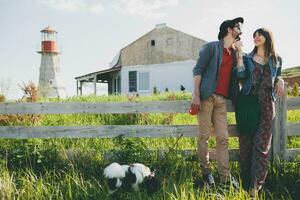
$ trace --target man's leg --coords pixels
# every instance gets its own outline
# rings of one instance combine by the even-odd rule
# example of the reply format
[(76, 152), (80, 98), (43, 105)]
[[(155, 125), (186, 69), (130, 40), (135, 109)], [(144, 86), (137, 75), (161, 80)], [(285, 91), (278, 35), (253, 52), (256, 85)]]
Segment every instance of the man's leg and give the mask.
[(228, 136), (227, 115), (226, 100), (223, 96), (215, 94), (213, 95), (214, 103), (214, 108), (212, 116), (212, 120), (214, 129), (216, 136), (216, 153), (217, 165), (218, 171), (220, 175), (221, 182), (226, 182), (230, 180), (229, 162), (228, 143)]
[(205, 175), (210, 174), (211, 172), (209, 160), (208, 145), (208, 141), (209, 139), (212, 126), (211, 125), (211, 120), (213, 108), (212, 97), (211, 97), (207, 100), (201, 101), (201, 105), (200, 109), (198, 113), (199, 133), (198, 142), (198, 155), (200, 163), (200, 166), (202, 170), (202, 174)]

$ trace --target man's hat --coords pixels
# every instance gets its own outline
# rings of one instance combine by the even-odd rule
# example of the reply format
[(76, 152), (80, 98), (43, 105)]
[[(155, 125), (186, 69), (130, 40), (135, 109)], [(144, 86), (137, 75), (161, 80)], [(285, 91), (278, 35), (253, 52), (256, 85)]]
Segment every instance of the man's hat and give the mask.
[(235, 24), (239, 23), (243, 23), (244, 21), (245, 20), (241, 17), (237, 17), (237, 18), (231, 20), (227, 20), (223, 21), (219, 28), (219, 32), (218, 37), (219, 40), (223, 38), (227, 33), (227, 29), (230, 27), (231, 28), (233, 28)]

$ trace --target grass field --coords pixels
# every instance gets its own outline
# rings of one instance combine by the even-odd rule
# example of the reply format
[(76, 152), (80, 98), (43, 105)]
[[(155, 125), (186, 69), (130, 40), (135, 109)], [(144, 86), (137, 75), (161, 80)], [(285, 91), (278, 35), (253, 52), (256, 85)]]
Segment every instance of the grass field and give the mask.
[[(195, 155), (183, 155), (172, 150), (191, 149), (196, 149), (197, 143), (196, 138), (180, 138), (177, 143), (177, 138), (152, 139), (148, 138), (116, 138), (112, 139), (28, 139), (24, 140), (14, 139), (0, 139), (0, 199), (76, 199), (80, 200), (89, 199), (152, 199), (156, 200), (165, 199), (177, 200), (190, 199), (249, 199), (248, 193), (242, 190), (234, 191), (232, 187), (225, 189), (218, 188), (208, 191), (201, 186), (201, 172)], [(71, 125), (127, 125), (136, 124), (140, 125), (189, 124), (197, 124), (195, 117), (185, 114), (101, 114), (97, 115), (81, 114), (68, 114), (66, 115), (42, 115), (33, 123), (29, 120), (12, 120), (1, 125), (29, 125), (42, 126)], [(102, 173), (103, 167), (114, 161), (121, 163), (141, 162), (157, 170), (157, 176), (161, 181), (161, 190), (153, 196), (148, 196), (142, 189), (138, 192), (128, 193), (121, 191), (109, 196)], [(271, 164), (264, 191), (260, 194), (260, 199), (297, 199), (300, 195), (300, 160), (296, 162), (282, 163), (278, 169)], [(187, 93), (167, 93), (158, 95), (142, 97), (133, 100), (139, 101), (172, 100), (189, 100), (192, 96)], [(89, 96), (87, 97), (76, 97), (64, 100), (70, 102), (95, 102), (118, 101), (129, 101), (126, 96), (115, 96), (103, 97)], [(300, 111), (288, 111), (288, 122), (300, 122)], [(300, 148), (300, 137), (288, 137), (288, 148)], [(238, 178), (239, 170), (239, 162), (231, 162), (231, 173)], [(230, 148), (238, 148), (238, 138), (230, 138)], [(234, 113), (228, 113), (228, 120), (230, 124), (235, 124)], [(165, 149), (168, 153), (162, 158), (157, 149)], [(104, 153), (109, 150), (113, 152), (113, 156), (106, 158)], [(215, 145), (215, 141), (213, 137), (208, 144), (212, 149)], [(149, 153), (149, 149), (154, 150)], [(216, 178), (219, 174), (215, 173)]]

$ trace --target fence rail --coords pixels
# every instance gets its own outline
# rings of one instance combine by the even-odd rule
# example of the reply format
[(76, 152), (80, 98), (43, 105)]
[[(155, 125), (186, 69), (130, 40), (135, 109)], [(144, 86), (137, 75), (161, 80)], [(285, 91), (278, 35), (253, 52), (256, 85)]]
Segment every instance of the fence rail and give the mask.
[[(32, 102), (24, 103), (25, 102), (17, 103), (0, 103), (0, 114), (105, 114), (109, 113), (113, 114), (132, 113), (186, 113), (190, 104), (190, 100), (177, 100), (175, 101), (156, 101), (134, 102), (101, 102), (97, 103), (77, 102), (48, 102), (30, 103)], [(287, 110), (300, 110), (300, 97), (293, 98), (288, 98), (287, 103)], [(233, 106), (229, 100), (227, 103), (227, 112), (233, 112), (234, 110)]]
[(108, 102), (90, 103), (80, 102), (76, 103), (72, 102), (63, 102), (31, 103), (5, 103), (2, 105), (0, 105), (0, 113), (5, 114), (104, 114), (109, 113), (114, 114), (121, 113), (183, 113), (187, 112), (187, 109), (190, 102), (186, 101), (150, 101), (146, 102)]
[[(129, 137), (143, 137), (160, 138), (177, 137), (181, 135), (184, 137), (196, 137), (198, 132), (198, 125), (147, 125), (143, 126), (139, 125), (106, 125), (102, 126), (0, 126), (0, 138), (97, 138), (110, 138), (122, 135)], [(159, 101), (137, 102), (110, 102), (88, 103), (61, 102), (33, 103), (0, 103), (0, 114), (95, 114), (138, 113), (187, 113), (191, 101), (183, 100), (181, 101)], [(276, 102), (276, 116), (273, 128), (273, 155), (285, 160), (293, 160), (300, 155), (300, 148), (290, 149), (286, 149), (287, 136), (300, 136), (300, 122), (294, 123), (287, 123), (287, 110), (300, 110), (300, 98), (287, 98), (286, 94)], [(235, 125), (229, 125), (230, 136), (234, 137), (238, 136), (237, 130)], [(231, 157), (237, 159), (238, 151), (230, 149)], [(234, 111), (232, 104), (228, 101), (227, 106), (228, 113)]]
[[(0, 137), (7, 138), (70, 138), (112, 138), (121, 135), (128, 137), (144, 137), (159, 138), (178, 137), (181, 135), (184, 137), (196, 137), (198, 132), (198, 125), (159, 125), (155, 126), (151, 125), (106, 125), (104, 126), (38, 126), (34, 127), (18, 126), (4, 126), (0, 127)], [(230, 136), (236, 137), (238, 134), (235, 125), (230, 125), (229, 128)]]

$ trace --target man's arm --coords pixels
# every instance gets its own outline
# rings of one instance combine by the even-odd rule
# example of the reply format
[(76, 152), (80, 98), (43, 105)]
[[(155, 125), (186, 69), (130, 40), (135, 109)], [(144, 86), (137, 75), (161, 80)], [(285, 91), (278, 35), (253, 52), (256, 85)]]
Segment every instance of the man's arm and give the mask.
[(199, 57), (194, 68), (193, 69), (193, 74), (194, 78), (195, 76), (200, 75), (200, 77), (205, 70), (208, 65), (208, 62), (211, 57), (212, 53), (212, 48), (210, 44), (208, 43), (201, 48), (201, 49), (199, 53)]
[(200, 89), (201, 79), (201, 75), (197, 75), (193, 77), (194, 81), (194, 88), (192, 100), (191, 105), (193, 107), (198, 107), (199, 109), (200, 103)]
[(233, 45), (236, 51), (237, 65), (237, 74), (236, 74), (238, 78), (245, 78), (246, 74), (243, 58), (243, 56), (242, 49), (243, 45), (242, 41), (237, 41), (233, 43)]
[(208, 65), (208, 62), (211, 57), (212, 52), (212, 48), (210, 44), (208, 43), (201, 48), (201, 49), (199, 53), (199, 57), (195, 66), (193, 70), (193, 77), (194, 87), (192, 100), (191, 105), (192, 107), (196, 107), (198, 108), (200, 104), (200, 90), (201, 78), (203, 73)]

